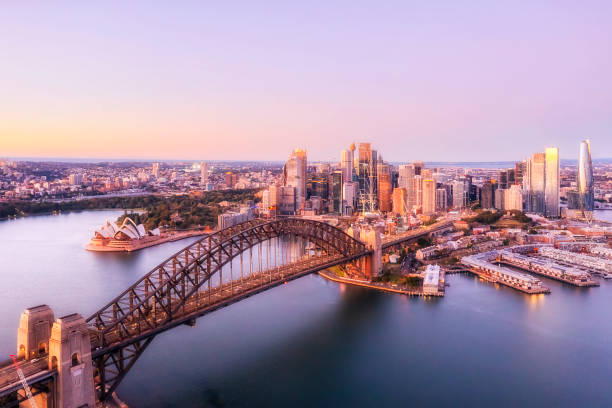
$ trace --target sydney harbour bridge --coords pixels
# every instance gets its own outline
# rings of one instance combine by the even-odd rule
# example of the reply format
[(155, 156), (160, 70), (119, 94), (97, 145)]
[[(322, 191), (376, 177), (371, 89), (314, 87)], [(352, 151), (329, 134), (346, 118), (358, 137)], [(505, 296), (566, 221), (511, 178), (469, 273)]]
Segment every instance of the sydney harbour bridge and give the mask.
[[(324, 222), (288, 217), (271, 219), (255, 219), (215, 232), (196, 241), (165, 260), (112, 300), (86, 319), (77, 313), (55, 319), (53, 311), (46, 305), (29, 308), (22, 314), (18, 331), (16, 362), (0, 362), (0, 406), (28, 406), (29, 393), (38, 407), (92, 407), (108, 399), (157, 334), (183, 324), (194, 325), (196, 318), (288, 281), (335, 266), (341, 267), (350, 275), (371, 279), (380, 260), (381, 251), (449, 227), (446, 223), (416, 230), (381, 241), (367, 241)], [(309, 249), (299, 256), (286, 256), (287, 246), (279, 245), (284, 240), (298, 240)]]

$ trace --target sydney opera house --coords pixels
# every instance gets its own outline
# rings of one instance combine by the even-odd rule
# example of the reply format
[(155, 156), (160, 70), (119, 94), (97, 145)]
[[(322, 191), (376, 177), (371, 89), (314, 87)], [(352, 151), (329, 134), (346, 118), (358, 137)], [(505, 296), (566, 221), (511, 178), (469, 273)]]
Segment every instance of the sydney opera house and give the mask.
[(131, 251), (146, 246), (150, 246), (150, 244), (160, 239), (162, 235), (158, 227), (147, 232), (143, 224), (136, 224), (131, 218), (126, 217), (120, 226), (109, 220), (94, 232), (94, 236), (90, 241), (86, 248), (95, 251)]

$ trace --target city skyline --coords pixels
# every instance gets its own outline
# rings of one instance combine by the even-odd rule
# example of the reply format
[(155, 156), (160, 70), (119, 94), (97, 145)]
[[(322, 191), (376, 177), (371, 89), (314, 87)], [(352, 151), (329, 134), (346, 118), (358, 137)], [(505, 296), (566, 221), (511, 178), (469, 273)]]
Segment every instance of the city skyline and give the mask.
[(368, 140), (387, 153), (386, 161), (497, 161), (527, 158), (533, 145), (559, 146), (562, 158), (573, 158), (575, 142), (588, 138), (597, 146), (593, 159), (612, 156), (611, 123), (612, 89), (611, 72), (612, 29), (608, 23), (610, 3), (571, 4), (547, 3), (534, 5), (412, 5), (400, 3), (374, 6), (349, 4), (272, 7), (208, 5), (194, 5), (184, 8), (132, 4), (115, 11), (89, 5), (30, 8), (18, 3), (6, 5), (0, 19), (3, 62), (0, 69), (2, 157), (135, 158), (178, 160), (283, 160), (288, 150), (306, 144), (312, 161), (336, 159), (339, 147)]

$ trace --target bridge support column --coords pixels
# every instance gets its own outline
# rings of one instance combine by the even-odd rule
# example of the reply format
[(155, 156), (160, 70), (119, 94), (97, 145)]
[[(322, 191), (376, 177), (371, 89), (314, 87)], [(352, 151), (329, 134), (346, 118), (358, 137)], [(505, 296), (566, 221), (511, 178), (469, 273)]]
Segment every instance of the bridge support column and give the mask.
[(54, 319), (54, 314), (50, 307), (45, 305), (35, 307), (26, 309), (21, 315), (17, 339), (17, 354), (18, 358), (30, 359), (39, 357), (48, 353), (49, 349), (49, 341), (51, 334), (51, 329)]
[(373, 251), (372, 254), (364, 257), (362, 265), (362, 272), (365, 277), (371, 280), (376, 277), (380, 276), (382, 273), (382, 241), (378, 232), (374, 229), (362, 229), (360, 235), (361, 241), (365, 243), (368, 248)]
[(49, 356), (51, 366), (57, 368), (57, 408), (95, 407), (95, 400), (90, 339), (88, 329), (84, 318), (78, 314), (73, 314), (58, 319), (54, 322), (51, 333)]

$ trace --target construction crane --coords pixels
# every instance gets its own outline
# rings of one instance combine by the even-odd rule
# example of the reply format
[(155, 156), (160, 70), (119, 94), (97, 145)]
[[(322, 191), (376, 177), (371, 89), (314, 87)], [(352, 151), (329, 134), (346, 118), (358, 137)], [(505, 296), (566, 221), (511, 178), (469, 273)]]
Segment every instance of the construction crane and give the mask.
[(29, 401), (32, 408), (38, 408), (36, 404), (28, 384), (23, 373), (15, 356), (11, 354), (10, 356), (16, 369), (22, 385), (25, 391)]

